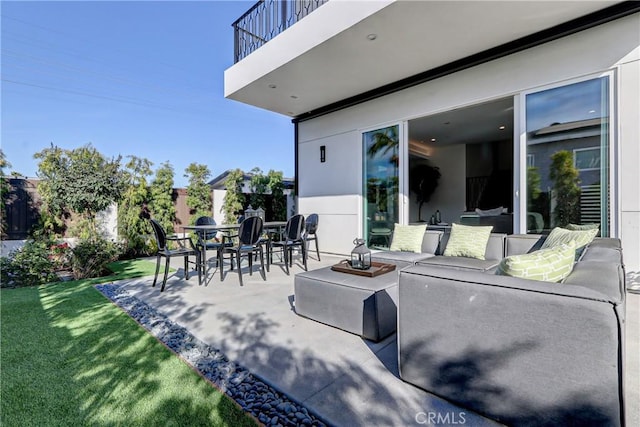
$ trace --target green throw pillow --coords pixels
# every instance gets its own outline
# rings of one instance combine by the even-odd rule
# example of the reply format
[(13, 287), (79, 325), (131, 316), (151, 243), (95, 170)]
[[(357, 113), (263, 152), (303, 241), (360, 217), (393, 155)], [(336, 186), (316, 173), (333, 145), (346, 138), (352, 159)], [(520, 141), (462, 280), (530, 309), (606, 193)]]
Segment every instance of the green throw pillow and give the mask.
[(426, 224), (422, 225), (405, 225), (395, 224), (390, 250), (393, 251), (403, 251), (421, 253), (422, 249), (422, 243), (426, 228)]
[(563, 244), (567, 244), (572, 241), (575, 241), (576, 250), (575, 255), (576, 259), (579, 258), (586, 245), (592, 242), (598, 232), (598, 229), (580, 230), (569, 230), (559, 227), (555, 227), (547, 237), (542, 245), (541, 249), (553, 248)]
[(487, 245), (493, 226), (467, 226), (453, 223), (449, 239), (443, 255), (447, 256), (475, 258), (484, 260)]
[(499, 265), (496, 274), (517, 277), (526, 279), (553, 282), (559, 282), (565, 279), (571, 272), (573, 268), (576, 244), (573, 240), (567, 244), (562, 244), (553, 248), (543, 249), (526, 254), (510, 256), (503, 259)]
[(586, 230), (599, 229), (600, 224), (596, 223), (592, 223), (588, 224), (567, 224), (566, 229), (574, 231), (577, 230)]

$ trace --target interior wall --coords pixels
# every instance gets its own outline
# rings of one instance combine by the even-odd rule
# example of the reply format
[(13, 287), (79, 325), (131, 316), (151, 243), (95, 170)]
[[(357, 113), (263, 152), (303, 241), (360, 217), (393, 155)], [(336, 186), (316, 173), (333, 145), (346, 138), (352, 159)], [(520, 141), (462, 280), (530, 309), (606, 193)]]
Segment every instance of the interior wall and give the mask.
[(441, 216), (441, 221), (449, 223), (458, 222), (460, 215), (465, 211), (466, 165), (466, 146), (463, 144), (456, 144), (439, 147), (432, 145), (430, 164), (439, 168), (441, 175), (438, 186), (432, 196), (429, 202), (424, 204), (422, 210), (422, 218), (427, 221), (439, 209)]

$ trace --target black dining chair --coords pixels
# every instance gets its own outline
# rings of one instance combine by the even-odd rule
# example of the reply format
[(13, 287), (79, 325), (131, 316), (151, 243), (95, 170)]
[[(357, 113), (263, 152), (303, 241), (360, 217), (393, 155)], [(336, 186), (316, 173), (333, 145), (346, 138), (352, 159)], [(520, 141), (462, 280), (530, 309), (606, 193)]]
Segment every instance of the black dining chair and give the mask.
[[(241, 287), (243, 284), (241, 263), (242, 255), (246, 255), (248, 262), (250, 275), (252, 275), (253, 269), (253, 261), (255, 254), (259, 255), (261, 263), (261, 273), (265, 281), (266, 279), (264, 260), (265, 261), (263, 246), (260, 242), (263, 230), (263, 220), (259, 217), (248, 217), (241, 223), (238, 231), (237, 242), (234, 242), (232, 246), (225, 246), (220, 253), (222, 254), (227, 253), (235, 255), (240, 283)], [(221, 281), (224, 277), (223, 264), (221, 261), (220, 266), (220, 271)], [(230, 267), (233, 269), (233, 259)]]
[(314, 240), (318, 261), (320, 261), (320, 256), (318, 242), (318, 238), (316, 233), (318, 228), (319, 218), (317, 214), (310, 214), (305, 221), (305, 229), (303, 239), (304, 239), (306, 248), (305, 249), (308, 256), (309, 242)]
[(287, 222), (282, 240), (271, 242), (269, 252), (269, 263), (272, 263), (273, 250), (278, 249), (282, 250), (285, 264), (285, 269), (288, 276), (289, 272), (289, 267), (292, 266), (293, 247), (301, 247), (304, 269), (307, 270), (307, 260), (305, 244), (303, 237), (303, 232), (305, 228), (305, 220), (303, 215), (299, 214), (291, 217)]
[[(200, 252), (193, 243), (190, 237), (186, 237), (168, 236), (163, 228), (156, 220), (149, 218), (155, 235), (157, 247), (158, 247), (156, 268), (154, 280), (152, 286), (155, 287), (159, 271), (161, 257), (166, 258), (164, 275), (161, 288), (161, 292), (165, 290), (169, 268), (170, 258), (180, 256), (184, 257), (185, 278), (189, 280), (189, 271), (188, 267), (189, 261), (189, 256), (194, 255), (196, 258), (195, 264), (198, 272), (199, 283), (201, 284), (202, 276)], [(169, 241), (174, 242), (178, 245), (178, 249), (169, 249), (167, 245)]]
[[(218, 232), (217, 230), (199, 230), (195, 232), (198, 237), (197, 246), (201, 251), (203, 256), (205, 256), (207, 250), (216, 250), (216, 267), (218, 267), (222, 259), (220, 251), (223, 247), (228, 246), (228, 247), (232, 246), (232, 242), (220, 241), (216, 240)], [(206, 216), (202, 216), (196, 219), (195, 225), (208, 225), (215, 226), (216, 222), (213, 217)], [(203, 269), (203, 273), (207, 273), (204, 267), (207, 263), (207, 259), (201, 259)]]

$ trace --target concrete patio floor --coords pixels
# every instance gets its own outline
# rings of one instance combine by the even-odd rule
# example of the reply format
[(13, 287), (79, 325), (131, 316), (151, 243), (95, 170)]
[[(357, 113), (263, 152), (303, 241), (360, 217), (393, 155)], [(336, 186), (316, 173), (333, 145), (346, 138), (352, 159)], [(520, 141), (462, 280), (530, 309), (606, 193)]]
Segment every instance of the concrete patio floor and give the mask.
[[(265, 282), (256, 270), (250, 277), (245, 263), (244, 286), (240, 286), (236, 271), (225, 271), (225, 279), (221, 282), (218, 270), (210, 267), (205, 285), (199, 285), (196, 274), (184, 281), (181, 259), (171, 263), (178, 271), (170, 276), (165, 291), (161, 294), (158, 286), (151, 288), (153, 277), (125, 281), (121, 284), (134, 295), (190, 331), (194, 336), (225, 353), (229, 359), (237, 362), (293, 398), (303, 403), (335, 426), (404, 426), (424, 424), (426, 414), (433, 413), (459, 420), (462, 415), (466, 425), (497, 425), (492, 421), (401, 381), (398, 375), (396, 334), (376, 344), (351, 334), (296, 315), (294, 308), (293, 281), (295, 273), (303, 271), (300, 263), (294, 265), (288, 277), (281, 265), (272, 265)], [(626, 383), (627, 425), (640, 425), (640, 295), (629, 294), (627, 302)], [(322, 262), (309, 258), (309, 270), (335, 264), (342, 258), (322, 254)]]

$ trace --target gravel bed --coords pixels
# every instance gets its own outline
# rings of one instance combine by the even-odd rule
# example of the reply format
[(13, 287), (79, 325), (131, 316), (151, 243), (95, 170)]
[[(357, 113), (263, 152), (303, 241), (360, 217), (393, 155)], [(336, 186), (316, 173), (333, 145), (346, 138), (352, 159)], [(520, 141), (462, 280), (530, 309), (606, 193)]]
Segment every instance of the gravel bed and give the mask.
[(109, 284), (95, 285), (98, 290), (123, 310), (143, 327), (194, 368), (205, 378), (240, 405), (246, 411), (266, 426), (328, 426), (327, 422), (300, 403), (283, 393), (253, 374), (246, 368), (230, 360), (219, 350), (201, 341), (189, 333), (187, 329), (173, 322), (150, 306), (122, 289), (119, 285)]

